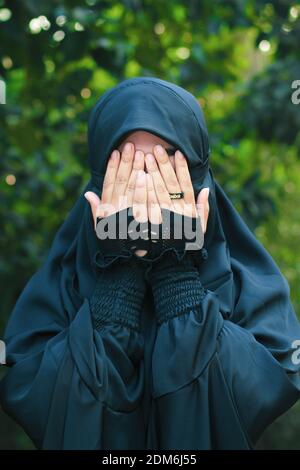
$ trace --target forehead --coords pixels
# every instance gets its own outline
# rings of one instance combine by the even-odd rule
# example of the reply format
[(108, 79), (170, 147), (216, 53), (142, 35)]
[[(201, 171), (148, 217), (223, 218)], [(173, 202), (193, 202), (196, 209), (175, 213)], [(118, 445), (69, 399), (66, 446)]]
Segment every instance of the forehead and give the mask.
[(170, 145), (170, 143), (156, 135), (149, 132), (147, 131), (140, 130), (129, 133), (124, 139), (123, 139), (120, 145), (122, 145), (129, 141), (135, 144), (155, 144)]

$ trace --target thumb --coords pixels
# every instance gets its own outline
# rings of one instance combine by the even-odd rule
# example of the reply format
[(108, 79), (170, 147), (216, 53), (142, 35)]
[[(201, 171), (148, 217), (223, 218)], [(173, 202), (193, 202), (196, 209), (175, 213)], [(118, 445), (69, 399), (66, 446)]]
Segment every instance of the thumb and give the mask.
[(94, 226), (96, 229), (96, 218), (98, 214), (98, 209), (101, 203), (101, 200), (98, 195), (91, 191), (86, 191), (88, 192), (84, 193), (84, 197), (86, 198), (90, 205), (94, 221)]
[(197, 204), (196, 202), (197, 211), (201, 219), (201, 222), (203, 233), (205, 233), (207, 225), (208, 211), (208, 204), (209, 188), (203, 188), (199, 193), (197, 197)]

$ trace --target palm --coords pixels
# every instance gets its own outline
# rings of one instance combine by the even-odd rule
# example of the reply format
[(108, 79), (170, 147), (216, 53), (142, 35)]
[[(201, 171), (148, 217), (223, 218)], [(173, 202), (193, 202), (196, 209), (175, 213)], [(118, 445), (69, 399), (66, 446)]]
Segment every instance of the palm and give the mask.
[[(140, 222), (149, 221), (154, 224), (161, 223), (161, 208), (166, 208), (172, 211), (191, 217), (200, 217), (203, 231), (205, 234), (209, 212), (208, 193), (205, 188), (200, 191), (196, 202), (186, 159), (178, 150), (174, 156), (169, 157), (165, 151), (159, 154), (154, 146), (154, 154), (147, 153), (144, 162), (144, 154), (140, 151), (135, 152), (132, 143), (130, 149), (125, 147), (120, 160), (118, 150), (115, 157), (109, 159), (103, 184), (101, 200), (95, 193), (88, 191), (85, 196), (91, 206), (95, 229), (97, 217), (107, 216), (126, 207), (132, 207), (135, 219)], [(184, 188), (184, 198), (175, 200), (170, 198), (170, 192), (180, 192)], [(148, 252), (145, 250), (135, 250), (136, 255), (143, 256)], [(145, 173), (144, 168), (145, 160), (148, 173)]]

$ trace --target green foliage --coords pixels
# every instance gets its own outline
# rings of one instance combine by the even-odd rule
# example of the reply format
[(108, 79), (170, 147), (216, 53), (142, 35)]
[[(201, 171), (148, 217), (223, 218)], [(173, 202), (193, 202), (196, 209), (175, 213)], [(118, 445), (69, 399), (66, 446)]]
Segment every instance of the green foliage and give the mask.
[[(94, 0), (52, 0), (0, 0), (0, 76), (7, 84), (7, 105), (0, 105), (0, 144), (1, 168), (0, 217), (4, 221), (0, 235), (0, 272), (2, 289), (0, 325), (2, 330), (19, 294), (29, 278), (45, 258), (56, 231), (71, 208), (89, 177), (87, 162), (87, 118), (94, 103), (102, 93), (123, 79), (138, 75), (155, 76), (178, 83), (196, 95), (204, 109), (210, 134), (212, 168), (216, 177), (249, 225), (275, 259), (290, 283), (292, 300), (296, 311), (300, 316), (300, 297), (297, 281), (300, 275), (300, 220), (297, 216), (300, 197), (300, 118), (299, 107), (291, 102), (291, 82), (299, 78), (300, 9), (294, 1), (284, 0), (265, 2), (259, 0), (203, 2), (174, 0), (170, 1), (128, 0), (121, 2)], [(297, 405), (272, 425), (259, 444), (262, 448), (299, 448), (300, 412)], [(31, 444), (20, 428), (3, 415), (0, 448), (30, 448)]]

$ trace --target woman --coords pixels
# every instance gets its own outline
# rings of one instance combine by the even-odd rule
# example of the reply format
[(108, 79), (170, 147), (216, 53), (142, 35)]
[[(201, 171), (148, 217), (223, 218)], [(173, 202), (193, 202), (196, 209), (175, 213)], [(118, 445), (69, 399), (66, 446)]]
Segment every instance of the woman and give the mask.
[[(106, 92), (96, 104), (90, 116), (88, 134), (91, 178), (57, 234), (45, 263), (29, 281), (16, 304), (5, 331), (8, 372), (0, 384), (0, 396), (3, 409), (21, 425), (39, 449), (252, 449), (266, 427), (296, 402), (300, 395), (300, 366), (295, 359), (295, 345), (300, 337), (300, 326), (290, 301), (288, 284), (275, 262), (250, 231), (213, 176), (209, 163), (210, 150), (205, 120), (198, 102), (190, 93), (178, 86), (154, 77), (137, 77), (123, 82)], [(159, 230), (167, 214), (187, 220), (201, 220), (204, 238), (198, 249), (190, 250), (187, 240), (152, 238), (152, 226)], [(124, 241), (99, 239), (98, 224), (122, 212), (129, 221), (138, 220), (148, 236), (134, 241), (129, 237)], [(162, 143), (162, 156), (153, 147)], [(111, 158), (112, 152), (117, 149), (116, 159)], [(166, 227), (172, 232), (174, 227), (167, 223)]]

